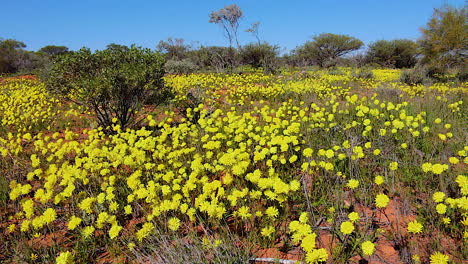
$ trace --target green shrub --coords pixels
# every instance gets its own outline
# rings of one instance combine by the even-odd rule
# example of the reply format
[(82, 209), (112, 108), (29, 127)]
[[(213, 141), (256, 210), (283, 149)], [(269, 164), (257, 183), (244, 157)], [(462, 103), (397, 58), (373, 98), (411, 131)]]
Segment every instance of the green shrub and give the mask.
[(340, 68), (336, 67), (333, 67), (328, 70), (328, 74), (333, 75), (341, 75), (345, 74)]
[(48, 73), (46, 80), (47, 85), (50, 90), (71, 100), (85, 106), (94, 111), (98, 124), (109, 132), (114, 118), (118, 119), (117, 123), (123, 128), (133, 125), (136, 121), (135, 114), (141, 108), (144, 101), (149, 98), (159, 98), (159, 95), (166, 97), (167, 91), (162, 78), (164, 74), (164, 59), (162, 55), (153, 51), (134, 46), (128, 47), (123, 46), (119, 48), (110, 48), (92, 53), (89, 49), (83, 48), (76, 52), (70, 53), (57, 57)]
[(428, 77), (428, 73), (426, 68), (413, 68), (415, 69), (411, 69), (405, 70), (401, 73), (400, 80), (403, 83), (411, 85), (422, 84), (426, 83), (430, 80)]
[(271, 45), (267, 43), (263, 43), (259, 44), (252, 43), (242, 47), (240, 51), (240, 55), (243, 63), (251, 66), (255, 68), (263, 68), (267, 73), (271, 73), (278, 69), (278, 62), (279, 46)]
[(184, 60), (169, 60), (166, 62), (164, 67), (166, 72), (172, 74), (187, 74), (195, 72), (198, 68), (198, 66), (191, 61), (187, 59), (182, 59)]
[(368, 68), (358, 68), (360, 69), (355, 69), (351, 74), (353, 77), (361, 79), (370, 79), (374, 78), (373, 71)]

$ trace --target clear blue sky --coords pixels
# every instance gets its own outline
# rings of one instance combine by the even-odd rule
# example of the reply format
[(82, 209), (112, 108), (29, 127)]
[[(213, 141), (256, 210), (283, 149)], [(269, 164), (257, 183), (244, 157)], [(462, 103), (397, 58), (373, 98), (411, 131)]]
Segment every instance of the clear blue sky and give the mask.
[(270, 0), (208, 1), (186, 0), (182, 1), (134, 0), (42, 0), (6, 1), (1, 2), (2, 11), (0, 27), (0, 39), (13, 38), (24, 42), (29, 50), (36, 50), (46, 45), (64, 45), (74, 50), (84, 46), (94, 49), (103, 49), (108, 43), (114, 43), (128, 45), (134, 43), (142, 47), (154, 48), (160, 40), (170, 37), (183, 38), (187, 41), (202, 45), (227, 45), (228, 41), (224, 38), (220, 26), (208, 23), (208, 13), (230, 4), (238, 4), (245, 14), (241, 24), (239, 41), (244, 44), (256, 40), (248, 33), (243, 32), (252, 22), (260, 21), (260, 38), (289, 50), (309, 40), (311, 36), (324, 32), (350, 35), (359, 38), (367, 44), (376, 40), (402, 38), (417, 39), (420, 35), (419, 28), (425, 25), (432, 13), (434, 7), (439, 7), (444, 4), (459, 6), (464, 4), (463, 0), (347, 0), (306, 0), (274, 1)]

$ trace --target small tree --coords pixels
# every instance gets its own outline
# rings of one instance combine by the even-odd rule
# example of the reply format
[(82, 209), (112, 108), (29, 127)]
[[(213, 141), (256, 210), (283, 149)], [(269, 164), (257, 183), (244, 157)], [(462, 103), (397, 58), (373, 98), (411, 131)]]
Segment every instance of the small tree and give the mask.
[(307, 42), (302, 46), (298, 47), (293, 53), (297, 57), (307, 60), (309, 64), (310, 63), (316, 64), (322, 67), (327, 66), (332, 66), (336, 63), (336, 59), (340, 57), (353, 51), (357, 50), (363, 46), (363, 42), (360, 40), (351, 36), (334, 34), (330, 33), (323, 33), (319, 35), (314, 37), (313, 36), (313, 41)]
[(239, 49), (240, 47), (238, 40), (238, 33), (237, 35), (239, 24), (239, 20), (243, 17), (243, 13), (239, 6), (234, 4), (232, 5), (226, 6), (220, 10), (211, 12), (209, 16), (210, 16), (209, 22), (214, 23), (219, 25), (223, 28), (226, 35), (229, 41), (230, 48), (234, 39)]
[(68, 47), (64, 46), (49, 45), (44, 47), (43, 47), (37, 51), (40, 53), (43, 53), (48, 55), (49, 56), (54, 56), (64, 54), (68, 52), (69, 51)]
[(256, 22), (252, 23), (251, 27), (244, 31), (250, 33), (256, 38), (258, 44), (260, 45), (261, 43), (259, 36), (259, 30), (260, 22)]
[(162, 55), (147, 49), (132, 46), (126, 49), (120, 48), (112, 48), (92, 53), (88, 48), (83, 48), (77, 52), (67, 54), (57, 57), (50, 71), (47, 81), (49, 89), (69, 99), (86, 106), (94, 111), (98, 124), (110, 132), (110, 127), (113, 123), (112, 119), (116, 118), (119, 125), (124, 128), (136, 123), (135, 114), (141, 107), (145, 99), (149, 97), (161, 99), (167, 94), (162, 78), (164, 74), (164, 60)]
[(172, 39), (174, 38), (169, 38), (165, 41), (161, 40), (157, 46), (158, 51), (159, 51), (165, 54), (167, 60), (182, 60), (186, 58), (187, 57), (187, 53), (191, 50), (191, 46), (186, 44), (185, 43), (184, 39), (178, 38)]
[(385, 67), (398, 68), (409, 68), (414, 67), (417, 61), (418, 49), (417, 45), (414, 41), (405, 39), (389, 40), (380, 40), (370, 44), (367, 54), (367, 58), (369, 62), (376, 63), (380, 65)]
[(18, 66), (18, 62), (24, 55), (25, 51), (23, 49), (27, 46), (23, 42), (12, 39), (0, 40), (0, 73), (14, 73), (19, 70)]
[(420, 40), (420, 44), (424, 55), (423, 63), (439, 65), (444, 68), (449, 68), (455, 66), (462, 66), (467, 64), (468, 52), (468, 8), (457, 8), (449, 6), (442, 7), (444, 8), (435, 9), (431, 18), (425, 27), (421, 29), (423, 35)]
[(23, 42), (12, 39), (0, 40), (0, 73), (13, 74), (27, 74), (35, 72), (39, 69), (43, 68), (47, 64), (48, 58), (41, 53), (23, 50), (26, 46)]

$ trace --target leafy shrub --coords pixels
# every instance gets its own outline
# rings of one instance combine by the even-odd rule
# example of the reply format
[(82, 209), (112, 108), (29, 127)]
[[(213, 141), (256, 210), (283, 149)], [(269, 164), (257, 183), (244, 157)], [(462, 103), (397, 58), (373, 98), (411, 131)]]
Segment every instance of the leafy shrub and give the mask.
[(172, 74), (187, 74), (195, 72), (198, 68), (198, 66), (191, 61), (187, 59), (182, 59), (184, 60), (169, 60), (166, 62), (164, 67), (166, 72)]
[(370, 79), (374, 78), (374, 74), (373, 74), (372, 70), (371, 70), (367, 68), (361, 68), (354, 70), (351, 75), (356, 78), (363, 79)]
[(333, 75), (342, 75), (345, 73), (338, 67), (332, 67), (334, 68), (330, 68), (328, 71), (328, 74)]
[(374, 63), (384, 67), (399, 68), (409, 68), (414, 67), (417, 62), (418, 48), (417, 44), (414, 41), (406, 39), (397, 39), (392, 41), (384, 40), (380, 40), (370, 44), (369, 49), (367, 53), (367, 61)]
[(279, 53), (279, 46), (271, 45), (267, 43), (260, 44), (248, 44), (241, 48), (240, 55), (242, 59), (242, 63), (250, 65), (255, 68), (263, 68), (267, 72), (274, 72), (278, 67), (278, 62), (277, 57)]
[(108, 131), (115, 117), (122, 129), (135, 123), (135, 114), (141, 107), (145, 99), (149, 97), (158, 98), (158, 95), (166, 95), (167, 91), (162, 78), (164, 74), (164, 59), (161, 54), (135, 46), (108, 49), (92, 53), (88, 48), (83, 48), (77, 52), (70, 53), (56, 58), (45, 81), (50, 90), (73, 101), (86, 106), (94, 111), (98, 124)]
[(429, 81), (427, 69), (425, 68), (421, 68), (417, 67), (417, 68), (405, 70), (401, 73), (400, 80), (403, 84), (404, 83), (412, 85), (419, 84), (423, 84)]
[(456, 76), (459, 82), (464, 82), (468, 81), (468, 67), (466, 66), (462, 67), (456, 74)]
[(189, 56), (198, 66), (202, 68), (207, 68), (219, 72), (232, 71), (235, 67), (239, 65), (239, 55), (237, 50), (231, 47), (227, 47), (211, 46), (206, 47), (202, 46), (200, 49), (192, 51)]

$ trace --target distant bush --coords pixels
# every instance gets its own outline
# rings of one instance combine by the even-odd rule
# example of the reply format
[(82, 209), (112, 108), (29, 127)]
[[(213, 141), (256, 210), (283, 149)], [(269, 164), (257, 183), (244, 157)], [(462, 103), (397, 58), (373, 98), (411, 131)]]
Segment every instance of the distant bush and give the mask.
[(456, 76), (459, 82), (464, 82), (468, 81), (468, 66), (464, 65), (461, 69), (460, 68), (456, 74)]
[(351, 76), (356, 77), (354, 78), (365, 79), (370, 79), (374, 78), (374, 75), (371, 69), (367, 68), (359, 68), (352, 71)]
[(417, 68), (405, 70), (401, 73), (400, 80), (403, 83), (411, 85), (428, 83), (426, 82), (430, 81), (430, 80), (428, 76), (428, 72), (426, 68), (420, 67), (415, 67)]
[(165, 63), (164, 67), (166, 72), (170, 74), (187, 74), (192, 73), (198, 70), (198, 66), (188, 59), (184, 59), (182, 60), (169, 60)]
[(339, 58), (353, 51), (357, 50), (363, 46), (363, 42), (360, 40), (351, 36), (328, 33), (323, 33), (313, 37), (313, 41), (309, 41), (292, 51), (292, 56), (297, 58), (295, 60), (308, 65), (318, 65), (321, 67), (332, 67), (336, 65)]
[(202, 46), (198, 50), (194, 50), (189, 53), (189, 58), (198, 66), (205, 69), (212, 70), (219, 72), (226, 72), (224, 71), (232, 72), (233, 69), (238, 66), (240, 61), (239, 54), (238, 50), (231, 47), (210, 46), (206, 47)]
[(342, 75), (345, 73), (338, 67), (332, 67), (334, 68), (330, 68), (328, 71), (328, 74), (333, 75)]
[(278, 62), (279, 46), (271, 45), (267, 43), (263, 43), (259, 44), (255, 43), (251, 43), (242, 47), (240, 51), (240, 56), (242, 60), (242, 64), (246, 64), (250, 65), (255, 68), (263, 68), (266, 72), (270, 73), (276, 71), (278, 67)]
[(405, 39), (390, 40), (392, 41), (385, 40), (381, 40), (371, 43), (367, 52), (367, 61), (370, 63), (375, 63), (383, 67), (398, 68), (410, 68), (414, 67), (417, 62), (418, 48), (417, 44), (414, 41)]
[(235, 74), (239, 74), (256, 73), (260, 73), (264, 70), (261, 68), (257, 68), (253, 67), (250, 65), (241, 65), (237, 67), (233, 70), (234, 75)]
[(56, 58), (48, 74), (46, 81), (48, 88), (52, 91), (93, 110), (99, 125), (111, 132), (110, 128), (116, 119), (118, 124), (123, 128), (130, 126), (136, 121), (135, 115), (147, 98), (155, 98), (155, 102), (160, 99), (166, 98), (168, 93), (162, 78), (164, 74), (164, 59), (162, 55), (147, 49), (132, 46), (111, 48), (93, 53), (88, 49), (84, 48), (76, 52), (65, 54)]

